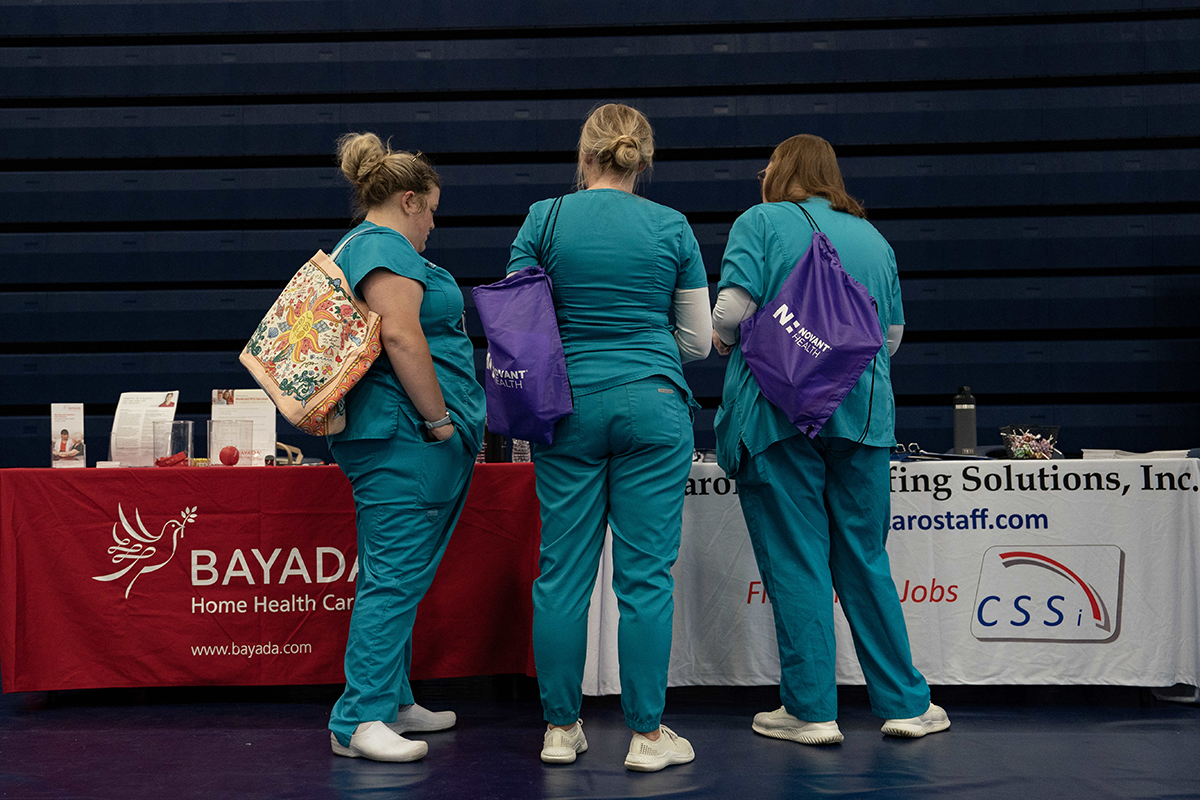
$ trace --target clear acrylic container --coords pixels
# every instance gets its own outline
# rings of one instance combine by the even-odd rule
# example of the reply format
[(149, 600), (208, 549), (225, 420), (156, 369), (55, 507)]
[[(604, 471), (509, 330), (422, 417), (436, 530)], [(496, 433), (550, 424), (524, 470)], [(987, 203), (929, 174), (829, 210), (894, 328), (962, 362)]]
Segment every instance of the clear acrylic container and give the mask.
[(248, 420), (210, 420), (208, 422), (208, 466), (250, 466), (252, 462), (253, 436), (253, 423)]
[(194, 424), (192, 420), (157, 420), (153, 422), (154, 458), (154, 465), (160, 467), (191, 466), (193, 462)]

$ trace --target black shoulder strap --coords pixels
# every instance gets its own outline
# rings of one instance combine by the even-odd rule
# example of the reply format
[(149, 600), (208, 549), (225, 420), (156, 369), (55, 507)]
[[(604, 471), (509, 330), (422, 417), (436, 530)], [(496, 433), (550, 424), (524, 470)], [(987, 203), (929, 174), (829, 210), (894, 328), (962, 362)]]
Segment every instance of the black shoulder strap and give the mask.
[(799, 201), (791, 201), (794, 202), (804, 215), (814, 230), (814, 232), (819, 232), (820, 228), (816, 224), (814, 220), (809, 213)]
[[(556, 199), (547, 216), (547, 221), (543, 228), (541, 240), (539, 243), (537, 255), (539, 264), (544, 262), (545, 247), (547, 236), (547, 229), (549, 229), (549, 238), (552, 244), (554, 230), (556, 226), (558, 214), (564, 195)], [(551, 214), (553, 218), (551, 221)]]

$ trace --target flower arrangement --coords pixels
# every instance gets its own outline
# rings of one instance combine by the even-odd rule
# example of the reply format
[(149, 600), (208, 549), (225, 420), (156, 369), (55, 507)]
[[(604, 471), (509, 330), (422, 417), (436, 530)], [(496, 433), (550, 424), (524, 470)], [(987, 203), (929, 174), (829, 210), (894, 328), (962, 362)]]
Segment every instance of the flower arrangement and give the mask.
[(1054, 453), (1059, 453), (1055, 446), (1057, 442), (1059, 427), (1030, 425), (1018, 426), (1011, 425), (1001, 428), (1001, 435), (1008, 459), (1051, 459)]

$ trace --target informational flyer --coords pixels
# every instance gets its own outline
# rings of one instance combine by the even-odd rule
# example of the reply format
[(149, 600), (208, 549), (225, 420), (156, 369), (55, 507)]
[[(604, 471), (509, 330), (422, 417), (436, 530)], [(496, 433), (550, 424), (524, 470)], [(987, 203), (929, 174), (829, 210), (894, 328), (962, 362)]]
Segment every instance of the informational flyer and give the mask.
[(51, 404), (51, 466), (57, 468), (81, 468), (86, 466), (86, 452), (84, 438), (84, 407), (82, 403)]
[(115, 416), (110, 442), (110, 460), (118, 462), (127, 467), (148, 467), (154, 464), (154, 443), (153, 422), (158, 421), (173, 421), (179, 396), (178, 391), (162, 392), (129, 392), (121, 394)]
[(214, 421), (231, 420), (247, 420), (253, 422), (251, 466), (263, 466), (268, 458), (273, 459), (276, 449), (276, 406), (262, 389), (214, 389), (212, 393), (212, 409), (211, 416)]

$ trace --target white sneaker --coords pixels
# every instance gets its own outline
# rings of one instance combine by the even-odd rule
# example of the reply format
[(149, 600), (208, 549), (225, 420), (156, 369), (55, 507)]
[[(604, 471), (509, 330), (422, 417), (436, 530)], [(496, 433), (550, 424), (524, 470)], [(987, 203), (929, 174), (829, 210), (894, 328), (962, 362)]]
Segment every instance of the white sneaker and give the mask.
[(387, 762), (406, 762), (418, 760), (427, 755), (428, 747), (425, 742), (406, 739), (391, 730), (380, 720), (359, 724), (351, 738), (349, 746), (341, 745), (334, 734), (330, 734), (333, 753), (341, 756)]
[(918, 717), (903, 719), (887, 719), (881, 729), (884, 734), (900, 737), (911, 738), (919, 738), (928, 734), (945, 730), (950, 727), (950, 722), (944, 709), (931, 703), (925, 713)]
[(576, 759), (577, 754), (587, 751), (588, 745), (582, 729), (582, 722), (580, 718), (572, 727), (565, 729), (548, 725), (547, 730), (544, 735), (544, 744), (541, 754), (541, 760), (546, 763), (559, 764), (573, 763)]
[(765, 736), (797, 742), (810, 745), (830, 745), (842, 742), (844, 737), (841, 733), (836, 721), (820, 722), (807, 722), (796, 717), (787, 712), (782, 705), (779, 709), (771, 712), (762, 712), (755, 715), (752, 725), (754, 731)]
[(687, 740), (679, 736), (666, 726), (660, 725), (660, 736), (658, 740), (652, 741), (642, 734), (635, 732), (632, 737), (628, 753), (624, 763), (627, 769), (642, 772), (654, 772), (671, 765), (691, 762), (695, 756), (693, 748)]
[(409, 732), (428, 732), (439, 731), (451, 728), (456, 724), (456, 714), (452, 711), (433, 712), (418, 704), (414, 704), (400, 709), (394, 723), (387, 723), (387, 727), (397, 734), (403, 734)]

